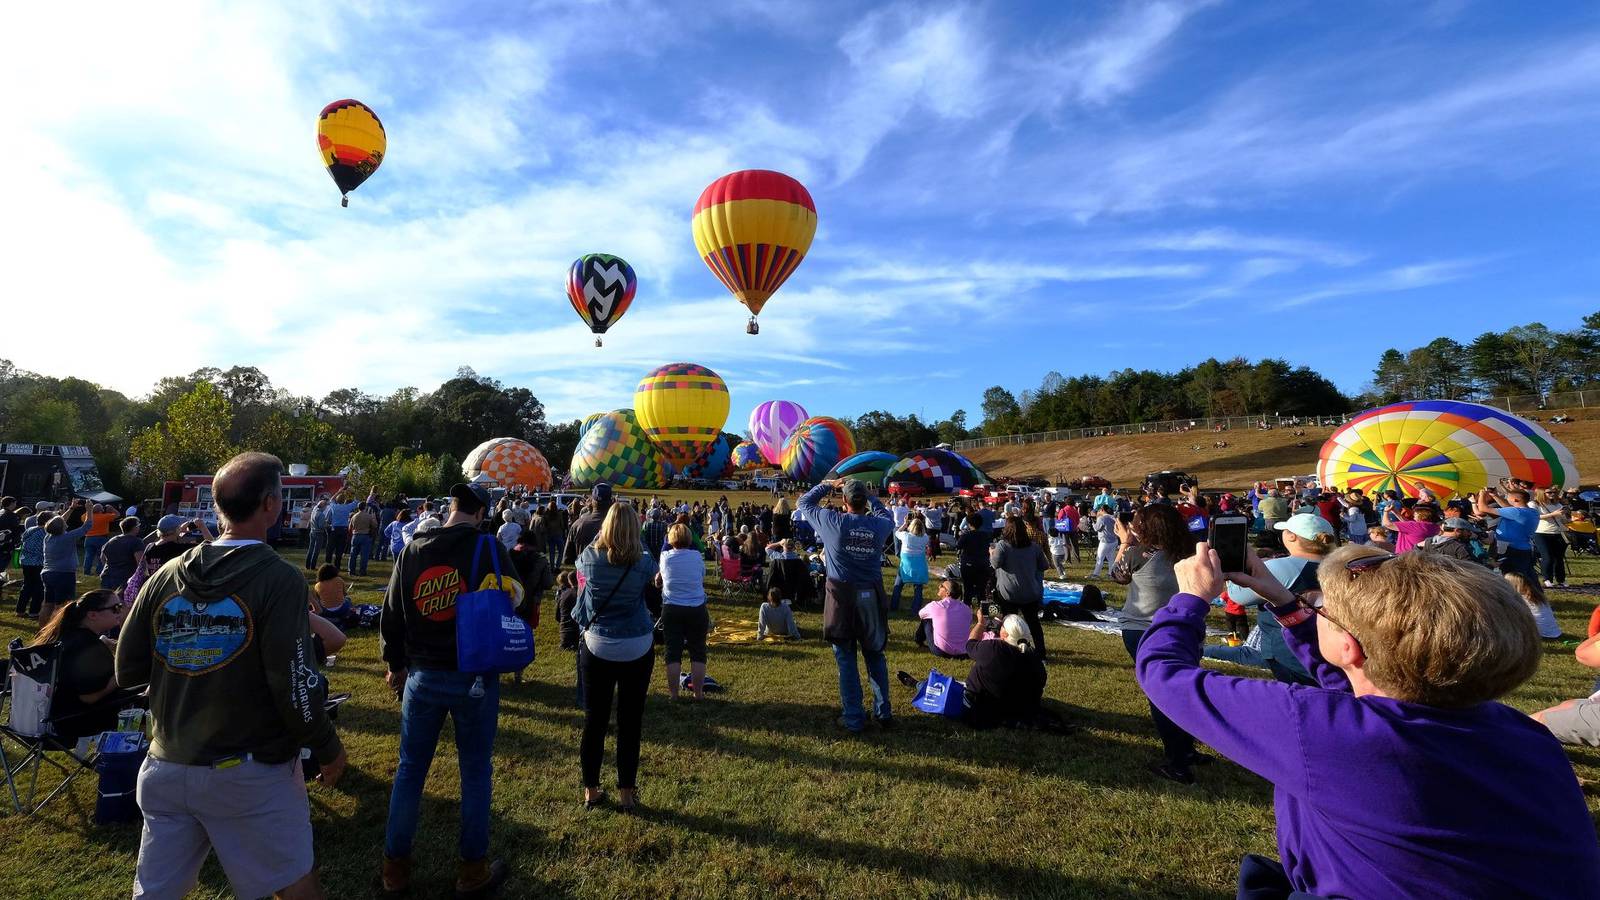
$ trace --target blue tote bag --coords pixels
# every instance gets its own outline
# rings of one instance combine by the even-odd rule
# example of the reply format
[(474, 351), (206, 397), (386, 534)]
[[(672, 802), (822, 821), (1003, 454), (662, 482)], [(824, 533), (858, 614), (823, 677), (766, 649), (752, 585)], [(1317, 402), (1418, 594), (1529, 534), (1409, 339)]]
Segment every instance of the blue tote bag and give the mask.
[(965, 714), (964, 687), (962, 682), (940, 672), (936, 669), (931, 669), (927, 679), (919, 688), (912, 702), (913, 707), (926, 713), (959, 719)]
[(519, 671), (534, 661), (535, 653), (532, 630), (526, 622), (516, 615), (511, 596), (504, 588), (498, 548), (494, 548), (495, 537), (484, 534), (474, 551), (471, 585), (478, 584), (479, 561), (487, 546), (494, 570), (497, 586), (460, 595), (456, 604), (456, 634), (459, 671), (471, 673), (502, 673)]

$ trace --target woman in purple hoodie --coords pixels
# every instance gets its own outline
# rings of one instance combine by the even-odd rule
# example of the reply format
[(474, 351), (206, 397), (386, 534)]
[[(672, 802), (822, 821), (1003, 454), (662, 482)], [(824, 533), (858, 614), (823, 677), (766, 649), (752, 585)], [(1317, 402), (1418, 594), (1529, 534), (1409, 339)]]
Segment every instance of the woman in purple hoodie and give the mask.
[[(1177, 565), (1179, 593), (1157, 613), (1138, 650), (1137, 676), (1150, 700), (1185, 731), (1274, 784), (1280, 863), (1247, 855), (1240, 874), (1239, 897), (1289, 897), (1293, 891), (1323, 897), (1600, 897), (1600, 843), (1569, 761), (1551, 733), (1519, 711), (1495, 701), (1534, 674), (1541, 658), (1540, 639), (1524, 604), (1506, 582), (1483, 568), (1433, 554), (1395, 555), (1351, 544), (1326, 557), (1319, 568), (1320, 588), (1292, 597), (1251, 552), (1246, 573), (1222, 573), (1215, 553), (1203, 542), (1194, 557)], [(1313, 687), (1223, 675), (1199, 667), (1208, 597), (1220, 595), (1225, 579), (1254, 589), (1284, 628), (1286, 641), (1320, 686)]]

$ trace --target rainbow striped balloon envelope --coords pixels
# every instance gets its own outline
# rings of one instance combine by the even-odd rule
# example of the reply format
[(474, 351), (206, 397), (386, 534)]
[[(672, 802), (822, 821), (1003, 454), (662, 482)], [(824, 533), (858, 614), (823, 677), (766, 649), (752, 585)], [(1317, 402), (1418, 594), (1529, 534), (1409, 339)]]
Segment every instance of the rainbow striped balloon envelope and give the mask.
[(573, 455), (569, 476), (579, 487), (589, 487), (603, 481), (616, 487), (640, 489), (664, 488), (669, 480), (669, 468), (659, 449), (640, 426), (632, 410), (622, 409), (603, 414), (584, 433)]
[(1321, 449), (1317, 473), (1323, 487), (1358, 488), (1370, 494), (1391, 489), (1414, 498), (1423, 487), (1441, 497), (1468, 495), (1508, 477), (1529, 482), (1538, 487), (1576, 488), (1579, 478), (1572, 453), (1546, 430), (1513, 414), (1481, 404), (1449, 400), (1423, 400), (1395, 404), (1363, 412), (1335, 432)]
[(638, 422), (672, 464), (681, 468), (689, 465), (717, 439), (726, 421), (730, 405), (729, 390), (722, 378), (709, 368), (691, 363), (670, 363), (648, 373), (636, 386), (634, 401)]
[(830, 480), (838, 478), (849, 478), (862, 481), (872, 487), (882, 488), (885, 474), (900, 459), (894, 454), (882, 451), (861, 451), (842, 460), (827, 473), (823, 480)]
[(842, 422), (831, 417), (819, 416), (806, 419), (790, 434), (782, 449), (782, 467), (788, 478), (815, 483), (821, 481), (825, 473), (843, 459), (855, 454), (855, 443), (852, 433)]

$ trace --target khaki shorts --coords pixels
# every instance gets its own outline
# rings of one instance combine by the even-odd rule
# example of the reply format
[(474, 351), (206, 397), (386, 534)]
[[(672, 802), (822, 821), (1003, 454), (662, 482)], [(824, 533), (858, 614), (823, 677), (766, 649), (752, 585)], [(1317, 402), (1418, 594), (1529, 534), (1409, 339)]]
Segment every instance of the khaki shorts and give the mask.
[(236, 895), (247, 898), (266, 897), (296, 882), (312, 870), (314, 860), (308, 798), (299, 759), (272, 765), (247, 760), (229, 768), (182, 765), (150, 757), (144, 762), (137, 781), (137, 797), (144, 819), (133, 897), (138, 898), (184, 898), (195, 885), (203, 861), (213, 847)]
[(1545, 725), (1561, 743), (1600, 746), (1600, 702), (1593, 699), (1579, 699), (1546, 711), (1541, 717)]

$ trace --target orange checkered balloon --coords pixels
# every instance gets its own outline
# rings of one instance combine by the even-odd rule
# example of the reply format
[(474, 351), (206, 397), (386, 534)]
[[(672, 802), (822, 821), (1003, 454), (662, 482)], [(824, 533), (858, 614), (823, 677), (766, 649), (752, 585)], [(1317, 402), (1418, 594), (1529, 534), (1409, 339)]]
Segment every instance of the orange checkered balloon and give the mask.
[(538, 491), (550, 489), (553, 481), (550, 466), (540, 451), (528, 442), (516, 438), (503, 437), (492, 439), (481, 444), (468, 455), (463, 466), (463, 475), (470, 482), (480, 475), (487, 475), (497, 485), (504, 488), (520, 487)]

